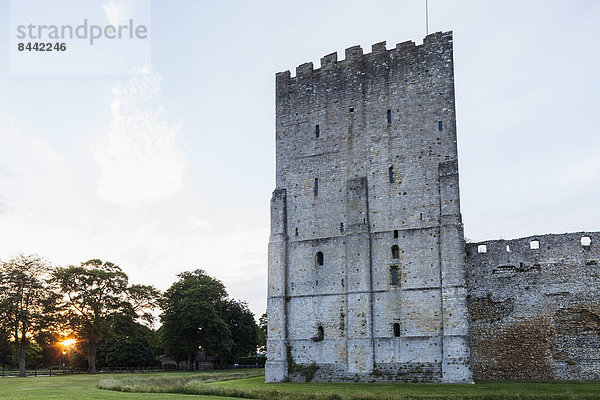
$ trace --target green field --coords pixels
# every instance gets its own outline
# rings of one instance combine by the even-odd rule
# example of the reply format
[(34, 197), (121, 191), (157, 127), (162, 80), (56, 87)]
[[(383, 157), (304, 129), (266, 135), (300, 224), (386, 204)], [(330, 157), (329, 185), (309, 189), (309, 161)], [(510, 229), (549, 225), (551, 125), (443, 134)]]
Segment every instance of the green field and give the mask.
[[(367, 384), (345, 383), (297, 383), (265, 384), (261, 370), (237, 370), (187, 373), (73, 375), (68, 376), (25, 378), (0, 378), (0, 399), (191, 399), (224, 399), (239, 398), (309, 400), (384, 400), (407, 399), (541, 399), (600, 399), (600, 382), (577, 383), (573, 382), (554, 383), (542, 382), (483, 382), (472, 385), (440, 384)], [(115, 389), (120, 391), (98, 389), (99, 382), (102, 387)], [(248, 378), (238, 378), (241, 376), (255, 376)]]
[[(151, 394), (143, 393), (126, 393), (99, 389), (97, 385), (100, 380), (110, 378), (123, 378), (124, 374), (99, 374), (97, 375), (72, 375), (49, 377), (30, 377), (26, 378), (10, 377), (0, 378), (0, 399), (22, 400), (47, 399), (51, 400), (58, 399), (72, 400), (93, 399), (122, 399), (126, 400), (143, 399), (172, 400), (187, 399), (215, 399), (215, 396), (193, 396), (182, 394), (155, 393)], [(197, 377), (199, 373), (174, 373), (164, 373), (152, 374), (153, 377), (183, 378), (189, 376)], [(149, 374), (131, 374), (141, 379), (149, 378)], [(226, 397), (218, 397), (222, 400), (231, 399)]]

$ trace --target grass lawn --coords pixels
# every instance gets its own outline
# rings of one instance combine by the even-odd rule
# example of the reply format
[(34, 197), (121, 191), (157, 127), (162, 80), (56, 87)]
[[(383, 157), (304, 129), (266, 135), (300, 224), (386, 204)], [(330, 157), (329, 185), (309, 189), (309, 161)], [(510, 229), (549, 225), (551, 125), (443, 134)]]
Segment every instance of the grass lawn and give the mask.
[(213, 385), (244, 389), (266, 389), (283, 391), (292, 394), (300, 392), (307, 393), (336, 393), (342, 398), (361, 398), (366, 394), (372, 395), (363, 398), (383, 399), (406, 398), (449, 398), (458, 399), (462, 398), (485, 399), (524, 399), (529, 398), (552, 399), (600, 399), (600, 382), (520, 382), (516, 381), (506, 382), (479, 382), (475, 384), (424, 384), (402, 383), (377, 384), (361, 383), (287, 383), (265, 384), (263, 378), (251, 378), (232, 381), (217, 382)]
[[(49, 377), (30, 377), (26, 378), (10, 377), (0, 377), (0, 399), (6, 400), (11, 399), (19, 400), (24, 399), (30, 400), (41, 399), (81, 400), (86, 399), (155, 399), (159, 400), (198, 399), (215, 399), (215, 396), (193, 396), (182, 394), (156, 393), (151, 394), (145, 393), (128, 393), (105, 390), (100, 390), (97, 386), (99, 380), (110, 378), (125, 378), (124, 374), (101, 374), (97, 375), (72, 375)], [(153, 378), (161, 376), (173, 378), (177, 377), (196, 376), (200, 373), (174, 372), (172, 373), (161, 373), (151, 374)], [(149, 374), (134, 374), (141, 379), (150, 378)], [(232, 399), (219, 396), (219, 400)]]
[[(0, 378), (0, 399), (188, 399), (218, 399), (223, 400), (237, 398), (308, 400), (384, 400), (411, 399), (492, 399), (496, 400), (519, 399), (578, 399), (600, 399), (600, 382), (581, 383), (571, 382), (556, 383), (540, 382), (483, 382), (473, 385), (449, 384), (377, 384), (335, 383), (296, 383), (264, 384), (263, 370), (237, 370), (233, 371), (212, 371), (187, 373), (74, 375), (30, 378)], [(103, 390), (98, 388), (99, 381), (100, 386), (114, 390)], [(252, 377), (239, 379), (244, 376)]]
[(130, 376), (102, 381), (100, 385), (107, 389), (127, 391), (159, 393), (163, 392), (197, 394), (271, 400), (287, 399), (294, 400), (390, 400), (413, 399), (497, 399), (600, 399), (600, 382), (481, 382), (473, 385), (463, 384), (373, 384), (341, 383), (289, 383), (265, 384), (263, 375), (248, 378), (219, 381), (203, 380), (191, 377), (172, 375), (174, 376), (157, 379), (147, 376)]

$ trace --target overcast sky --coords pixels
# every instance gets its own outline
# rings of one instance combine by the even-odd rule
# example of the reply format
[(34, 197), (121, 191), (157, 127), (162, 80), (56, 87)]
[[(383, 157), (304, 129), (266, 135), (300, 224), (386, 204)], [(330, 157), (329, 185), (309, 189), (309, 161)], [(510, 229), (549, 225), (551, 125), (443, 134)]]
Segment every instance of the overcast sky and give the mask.
[[(70, 265), (95, 257), (120, 264), (133, 281), (166, 289), (180, 272), (201, 267), (224, 282), (231, 296), (247, 301), (257, 316), (266, 308), (266, 258), (269, 222), (269, 199), (274, 186), (274, 74), (311, 60), (317, 67), (322, 56), (337, 50), (340, 60), (346, 48), (360, 43), (367, 54), (371, 44), (386, 40), (389, 49), (408, 39), (420, 44), (425, 34), (425, 0), (363, 1), (152, 1), (149, 41), (152, 55), (128, 74), (12, 74), (9, 67), (9, 0), (0, 2), (0, 224), (0, 259), (5, 260), (19, 252), (44, 254), (54, 265)], [(538, 234), (600, 229), (600, 34), (600, 1), (506, 1), (429, 0), (430, 32), (454, 30), (456, 98), (462, 209), (466, 237), (474, 241)], [(93, 9), (111, 21), (119, 11), (143, 0), (86, 2), (86, 11), (77, 8), (82, 2), (31, 2), (32, 22), (51, 24), (43, 7), (70, 4), (65, 17), (77, 23)]]

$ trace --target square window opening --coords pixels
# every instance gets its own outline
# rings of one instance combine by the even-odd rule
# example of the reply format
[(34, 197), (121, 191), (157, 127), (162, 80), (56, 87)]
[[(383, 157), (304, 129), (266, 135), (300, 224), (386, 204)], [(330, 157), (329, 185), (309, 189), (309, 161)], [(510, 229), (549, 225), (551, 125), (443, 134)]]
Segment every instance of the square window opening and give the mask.
[(582, 238), (581, 236), (581, 241), (580, 241), (582, 246), (587, 247), (591, 246), (591, 237), (589, 236), (583, 236)]

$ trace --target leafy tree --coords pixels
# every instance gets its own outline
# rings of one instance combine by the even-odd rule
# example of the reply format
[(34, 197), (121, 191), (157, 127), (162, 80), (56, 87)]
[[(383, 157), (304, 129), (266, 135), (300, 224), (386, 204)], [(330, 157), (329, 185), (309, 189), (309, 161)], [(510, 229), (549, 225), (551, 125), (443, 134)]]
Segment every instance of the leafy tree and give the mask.
[[(26, 365), (30, 368), (40, 368), (42, 359), (42, 349), (40, 345), (34, 341), (29, 341), (26, 346), (25, 351), (25, 361)], [(14, 360), (17, 361), (19, 360)]]
[(99, 346), (99, 353), (103, 353), (104, 357), (104, 361), (107, 366), (124, 367), (151, 366), (156, 363), (151, 347), (147, 340), (143, 337), (115, 337), (106, 341)]
[(6, 367), (11, 366), (13, 358), (12, 345), (10, 341), (10, 337), (8, 333), (4, 330), (0, 328), (0, 366)]
[(240, 357), (255, 355), (258, 343), (258, 327), (254, 319), (254, 315), (248, 308), (247, 303), (234, 300), (225, 300), (221, 306), (221, 314), (231, 333), (233, 344), (229, 357), (232, 362), (238, 363)]
[(98, 346), (102, 340), (106, 339), (120, 329), (126, 329), (137, 320), (149, 323), (153, 320), (148, 310), (157, 304), (159, 293), (156, 289), (150, 286), (136, 285), (128, 286), (128, 276), (116, 265), (110, 262), (103, 262), (97, 259), (93, 259), (82, 263), (78, 266), (71, 266), (64, 268), (57, 268), (53, 275), (53, 281), (58, 284), (65, 297), (65, 302), (69, 309), (68, 315), (72, 328), (80, 338), (86, 340), (86, 351), (89, 373), (96, 373), (96, 355)]
[(166, 355), (175, 361), (175, 368), (179, 369), (179, 364), (188, 357), (187, 352), (188, 350), (181, 340), (178, 340), (183, 332), (178, 331), (176, 328), (176, 322), (173, 318), (169, 318), (171, 321), (167, 323), (167, 329), (165, 329), (165, 324), (163, 323), (157, 332), (165, 355)]
[(219, 313), (220, 307), (227, 297), (224, 285), (219, 281), (206, 274), (203, 270), (198, 269), (191, 272), (184, 272), (177, 275), (179, 279), (165, 292), (161, 301), (162, 311), (160, 318), (162, 325), (160, 332), (166, 352), (178, 363), (184, 354), (188, 361), (188, 369), (193, 369), (193, 361), (200, 348), (207, 355), (222, 359), (228, 356), (233, 346), (230, 329)]
[(51, 272), (50, 268), (46, 260), (36, 255), (30, 255), (26, 256), (22, 254), (6, 262), (0, 264), (0, 318), (12, 337), (19, 366), (19, 376), (25, 376), (26, 358), (26, 353), (33, 335), (49, 327), (56, 321), (58, 297), (52, 286), (47, 280)]
[(163, 346), (158, 330), (149, 329), (149, 328), (140, 324), (140, 332), (135, 335), (139, 337), (143, 337), (147, 341), (150, 346), (154, 359), (158, 360), (161, 355), (165, 354), (164, 346)]
[(258, 345), (262, 347), (266, 346), (267, 342), (267, 312), (263, 313), (259, 320), (258, 326), (259, 330)]
[(151, 366), (156, 364), (159, 356), (165, 353), (161, 343), (157, 332), (142, 324), (135, 322), (127, 322), (114, 328), (114, 334), (99, 344), (97, 354), (97, 362), (98, 366), (118, 367)]
[(41, 348), (42, 352), (40, 365), (45, 368), (50, 368), (59, 366), (61, 359), (63, 348), (58, 344), (65, 336), (54, 330), (52, 331), (46, 331), (38, 333), (35, 338), (36, 342)]
[(154, 286), (135, 284), (129, 287), (127, 291), (128, 299), (131, 306), (131, 310), (140, 321), (150, 326), (153, 324), (155, 318), (151, 311), (159, 306), (159, 302), (161, 294)]

